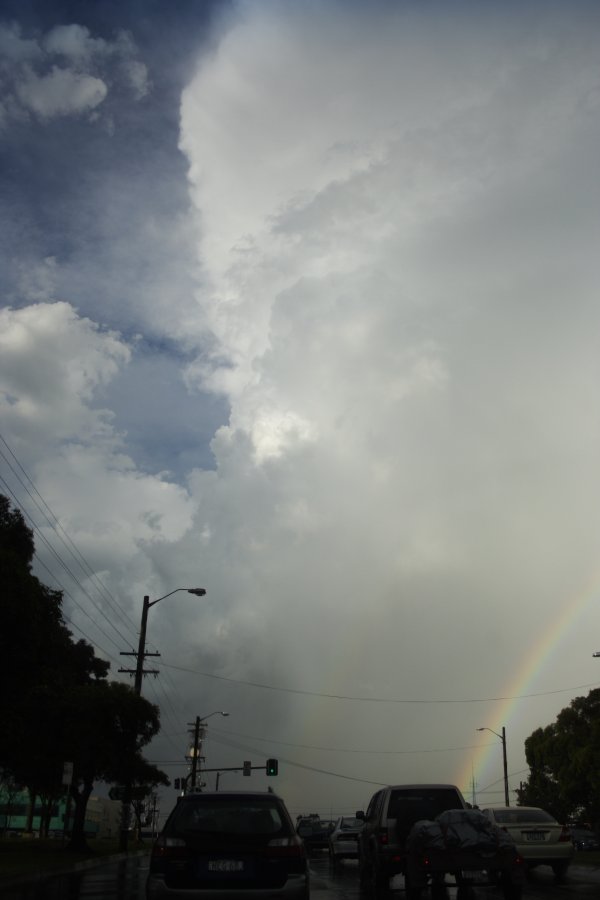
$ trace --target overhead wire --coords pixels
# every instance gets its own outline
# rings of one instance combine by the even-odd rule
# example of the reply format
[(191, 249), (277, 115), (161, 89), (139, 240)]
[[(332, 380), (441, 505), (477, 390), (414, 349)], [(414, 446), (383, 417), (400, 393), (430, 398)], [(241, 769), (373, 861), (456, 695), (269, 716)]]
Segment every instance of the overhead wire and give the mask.
[[(37, 510), (44, 518), (62, 545), (82, 571), (85, 576), (95, 583), (96, 588), (104, 599), (123, 621), (128, 620), (125, 627), (137, 628), (100, 580), (96, 576), (94, 571), (61, 525), (58, 519), (35, 485), (35, 484), (6, 441), (0, 433), (0, 439), (31, 486), (25, 482), (0, 445), (0, 455)], [(98, 612), (127, 646), (132, 640), (125, 636), (94, 599), (70, 566), (46, 537), (31, 513), (23, 510), (34, 530), (46, 548), (62, 567)], [(23, 505), (18, 500), (5, 479), (1, 479), (20, 509)], [(36, 559), (40, 558), (36, 551)], [(101, 590), (97, 587), (99, 582)]]
[(181, 666), (162, 661), (162, 665), (171, 669), (225, 682), (269, 691), (328, 699), (370, 703), (411, 704), (415, 705), (424, 704), (453, 704), (494, 702), (527, 699), (585, 689), (599, 686), (598, 682), (558, 689), (514, 696), (504, 696), (465, 698), (410, 698), (372, 697), (357, 695), (336, 694), (282, 686), (229, 677), (205, 672), (189, 667)]
[[(164, 732), (161, 727), (160, 736), (166, 739), (175, 752), (183, 756), (184, 740), (186, 733), (186, 729), (176, 730), (172, 735)], [(157, 686), (160, 686), (163, 692), (163, 696), (168, 700), (168, 696), (160, 683), (160, 679), (153, 679), (150, 683), (151, 689), (157, 700)], [(166, 718), (171, 721), (171, 727), (178, 729), (179, 725), (175, 719), (170, 720), (170, 714), (167, 713)], [(176, 735), (180, 735), (182, 739), (181, 745), (177, 745), (174, 739)], [(161, 713), (161, 723), (163, 720), (163, 716), (164, 710), (162, 704), (158, 702)]]
[[(48, 572), (53, 582), (57, 585), (59, 590), (70, 599), (73, 603), (84, 615), (88, 617), (94, 626), (112, 643), (118, 647), (114, 639), (103, 630), (96, 620), (93, 619), (89, 613), (66, 588), (62, 585), (60, 581), (40, 556), (36, 554), (37, 563)], [(74, 624), (63, 612), (63, 617), (71, 627), (74, 627), (92, 644), (99, 647), (105, 655), (112, 659), (116, 662), (113, 656), (104, 648), (103, 648), (82, 629)], [(24, 517), (29, 523), (36, 534), (40, 539), (48, 548), (53, 555), (56, 555), (54, 550), (48, 543), (36, 524), (25, 510), (23, 513)], [(0, 482), (4, 483), (4, 488), (16, 502), (18, 502), (14, 493), (3, 477), (0, 475)]]
[[(204, 677), (259, 689), (319, 698), (361, 702), (401, 704), (449, 704), (493, 702), (534, 698), (596, 687), (598, 682), (566, 688), (514, 696), (455, 698), (406, 698), (372, 697), (334, 694), (231, 678), (176, 665), (162, 661), (161, 668), (167, 678), (171, 677), (168, 669), (195, 674)], [(0, 440), (14, 461), (14, 465), (0, 446), (0, 455), (37, 510), (44, 518), (63, 546), (90, 582), (126, 626), (136, 630), (137, 626), (115, 599), (69, 536), (1, 433)], [(35, 532), (52, 557), (56, 559), (96, 610), (125, 644), (131, 643), (93, 598), (75, 573), (48, 539), (30, 513), (23, 511)], [(380, 751), (317, 747), (273, 740), (269, 739), (271, 743), (305, 749), (350, 753), (373, 753), (395, 755), (447, 752), (470, 749), (470, 747), (399, 751), (391, 750)], [(62, 585), (61, 590), (71, 601), (118, 650), (119, 645), (75, 598)], [(334, 777), (371, 784), (379, 783), (317, 768), (290, 760), (284, 760), (287, 764)], [(228, 740), (215, 729), (210, 732), (216, 742), (239, 749), (257, 752), (254, 748)], [(96, 647), (110, 660), (117, 662), (113, 655), (95, 641), (70, 619), (67, 623)], [(60, 581), (37, 552), (36, 560), (49, 574), (60, 587)], [(169, 696), (161, 684), (163, 697), (170, 709), (166, 718), (177, 715)], [(22, 505), (6, 480), (0, 475), (0, 480), (18, 507)], [(263, 741), (268, 739), (241, 735), (250, 739)], [(167, 737), (177, 753), (180, 749)], [(493, 784), (479, 792), (485, 793)], [(174, 728), (178, 727), (174, 719)]]
[(459, 747), (404, 750), (395, 750), (361, 749), (316, 746), (299, 743), (282, 741), (268, 737), (263, 737), (228, 731), (224, 732), (213, 727), (212, 732), (217, 735), (234, 736), (252, 740), (256, 740), (274, 745), (284, 746), (301, 749), (329, 752), (352, 754), (399, 755), (404, 755), (432, 753), (440, 753), (469, 750), (479, 748), (480, 744)]
[[(384, 786), (387, 783), (347, 775), (298, 762), (289, 758), (279, 757), (279, 760), (287, 765), (304, 770), (326, 775), (345, 780), (362, 783)], [(242, 750), (246, 752), (259, 754), (265, 752), (252, 747), (240, 742), (227, 740), (222, 738), (213, 738), (215, 742), (235, 749)]]

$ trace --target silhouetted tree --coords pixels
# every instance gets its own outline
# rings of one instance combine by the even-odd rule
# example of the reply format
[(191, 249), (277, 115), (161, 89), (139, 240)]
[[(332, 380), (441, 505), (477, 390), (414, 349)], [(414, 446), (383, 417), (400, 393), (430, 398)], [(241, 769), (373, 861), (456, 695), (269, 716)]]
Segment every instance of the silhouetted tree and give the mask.
[[(70, 845), (72, 849), (86, 849), (84, 830), (85, 810), (95, 781), (101, 780), (111, 783), (123, 783), (130, 777), (132, 784), (154, 786), (170, 783), (165, 773), (142, 759), (141, 750), (159, 731), (159, 712), (157, 707), (139, 695), (129, 686), (121, 683), (113, 682), (82, 686), (72, 691), (67, 699), (66, 709), (70, 715), (75, 715), (66, 745), (75, 768), (71, 795), (74, 801), (73, 829)], [(62, 727), (68, 727), (66, 720)]]
[(600, 823), (600, 689), (594, 689), (585, 697), (577, 697), (559, 713), (555, 722), (543, 728), (538, 728), (525, 742), (526, 757), (530, 768), (530, 775), (523, 789), (521, 802), (545, 808), (560, 820), (576, 817), (595, 823)]
[(28, 788), (33, 804), (37, 795), (47, 804), (65, 793), (61, 783), (64, 761), (72, 761), (74, 765), (72, 796), (75, 803), (72, 844), (76, 847), (84, 845), (84, 825), (87, 802), (95, 781), (122, 782), (129, 776), (135, 782), (142, 775), (148, 785), (169, 784), (166, 775), (143, 760), (140, 751), (160, 729), (158, 708), (136, 694), (130, 686), (106, 680), (110, 664), (96, 657), (93, 647), (84, 640), (74, 641), (62, 615), (62, 594), (43, 585), (31, 572), (34, 549), (33, 535), (19, 511), (12, 509), (7, 498), (0, 495), (0, 622), (0, 769)]

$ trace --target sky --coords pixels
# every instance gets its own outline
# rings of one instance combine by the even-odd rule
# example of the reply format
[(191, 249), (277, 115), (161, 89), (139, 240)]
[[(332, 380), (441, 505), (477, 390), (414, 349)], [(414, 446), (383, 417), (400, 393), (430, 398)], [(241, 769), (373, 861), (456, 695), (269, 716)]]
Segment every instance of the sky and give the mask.
[[(164, 598), (149, 610), (147, 665), (160, 673), (144, 679), (143, 695), (160, 706), (162, 730), (146, 754), (173, 778), (185, 775), (189, 724), (208, 717), (203, 752), (207, 769), (280, 759), (279, 775), (223, 773), (220, 788), (277, 788), (293, 813), (351, 814), (387, 783), (452, 782), (479, 805), (503, 801), (501, 728), (506, 735), (510, 796), (527, 775), (524, 739), (600, 682), (600, 569), (599, 262), (600, 10), (595, 2), (435, 0), (254, 0), (0, 1), (0, 488), (35, 527), (37, 576), (64, 591), (64, 610), (75, 637), (89, 640), (121, 681), (137, 647), (143, 597)], [(163, 815), (175, 801), (172, 788), (160, 794)], [(202, 599), (179, 589), (205, 587)]]

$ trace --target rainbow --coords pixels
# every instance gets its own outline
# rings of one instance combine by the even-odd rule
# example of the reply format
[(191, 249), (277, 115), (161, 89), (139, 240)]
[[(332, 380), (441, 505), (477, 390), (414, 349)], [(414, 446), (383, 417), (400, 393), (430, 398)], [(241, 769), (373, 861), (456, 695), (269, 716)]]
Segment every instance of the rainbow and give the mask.
[[(505, 689), (506, 699), (500, 700), (492, 716), (486, 716), (486, 721), (481, 723), (499, 734), (505, 725), (509, 741), (510, 722), (516, 720), (516, 708), (520, 699), (527, 694), (534, 679), (547, 664), (551, 656), (559, 644), (573, 628), (578, 618), (598, 592), (598, 576), (593, 579), (593, 587), (576, 595), (541, 634), (536, 644), (527, 652), (527, 656), (521, 667)], [(501, 746), (499, 741), (488, 732), (488, 736), (493, 739), (494, 743), (487, 743), (476, 751), (474, 757), (467, 760), (457, 782), (462, 788), (471, 783), (477, 774), (489, 769), (498, 772), (501, 776)], [(499, 799), (503, 789), (500, 783), (499, 788)], [(509, 784), (510, 782), (510, 757), (509, 759)], [(515, 787), (511, 783), (511, 791)]]

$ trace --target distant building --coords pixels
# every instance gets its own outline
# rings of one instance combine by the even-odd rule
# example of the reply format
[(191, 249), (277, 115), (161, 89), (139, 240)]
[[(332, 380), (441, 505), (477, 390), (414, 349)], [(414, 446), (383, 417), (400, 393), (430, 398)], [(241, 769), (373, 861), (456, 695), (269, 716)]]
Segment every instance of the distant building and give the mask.
[[(88, 838), (112, 838), (118, 836), (119, 829), (121, 802), (91, 795), (87, 804), (85, 826), (85, 833)], [(27, 791), (9, 793), (4, 786), (0, 784), (0, 831), (20, 833), (25, 830), (31, 800)], [(55, 835), (64, 834), (66, 807), (66, 798), (62, 798), (53, 805), (48, 834)], [(38, 797), (35, 805), (32, 825), (34, 833), (40, 830), (42, 810), (41, 802)], [(71, 808), (71, 822), (73, 813)]]

